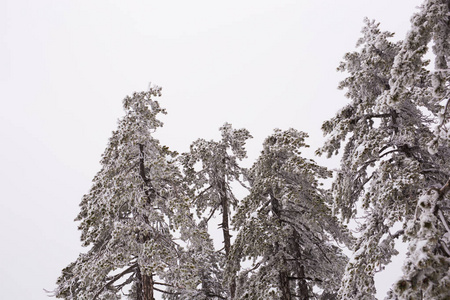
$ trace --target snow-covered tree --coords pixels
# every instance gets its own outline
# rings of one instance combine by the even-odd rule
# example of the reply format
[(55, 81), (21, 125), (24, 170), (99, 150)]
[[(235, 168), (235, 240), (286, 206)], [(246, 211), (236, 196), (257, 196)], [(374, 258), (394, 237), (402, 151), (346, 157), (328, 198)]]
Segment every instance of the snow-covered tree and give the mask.
[[(202, 258), (196, 259), (195, 250), (207, 244), (207, 233), (195, 226), (188, 206), (189, 200), (183, 187), (181, 174), (175, 163), (175, 153), (159, 143), (151, 134), (163, 124), (157, 119), (158, 114), (165, 112), (153, 98), (161, 95), (161, 88), (155, 87), (146, 92), (135, 93), (123, 101), (125, 116), (119, 121), (117, 130), (113, 132), (101, 161), (102, 168), (94, 178), (92, 188), (82, 199), (80, 212), (76, 220), (80, 221), (79, 228), (83, 245), (91, 248), (85, 253), (80, 254), (77, 260), (64, 269), (57, 282), (56, 297), (67, 299), (120, 299), (123, 288), (130, 288), (128, 299), (143, 300), (152, 300), (154, 291), (164, 291), (181, 299), (205, 299), (194, 295), (202, 294), (197, 289), (201, 279), (195, 266), (204, 262)], [(185, 250), (175, 241), (175, 235), (189, 242), (192, 247)]]
[[(329, 198), (324, 190), (320, 188), (318, 180), (330, 177), (330, 172), (313, 161), (301, 157), (301, 147), (307, 147), (304, 141), (307, 135), (293, 129), (285, 131), (277, 130), (265, 140), (262, 153), (249, 172), (251, 187), (250, 193), (239, 207), (233, 222), (239, 232), (233, 246), (230, 260), (235, 261), (234, 265), (230, 264), (228, 272), (238, 273), (236, 299), (315, 299), (316, 293), (315, 287), (320, 288), (325, 293), (336, 293), (347, 258), (332, 241), (351, 242), (345, 230), (333, 216), (328, 205)], [(251, 267), (240, 271), (240, 262), (246, 259), (251, 259)]]
[(446, 219), (439, 205), (444, 199), (450, 188), (450, 180), (445, 186), (440, 189), (435, 188), (423, 192), (419, 199), (416, 212), (417, 218), (409, 221), (406, 230), (406, 234), (410, 240), (407, 257), (404, 263), (403, 272), (403, 276), (393, 285), (393, 289), (390, 291), (387, 299), (429, 299), (444, 300), (450, 298), (450, 251), (448, 246), (450, 241), (450, 229)]
[[(374, 274), (390, 262), (392, 255), (396, 254), (394, 239), (400, 236), (416, 245), (424, 231), (414, 230), (408, 224), (415, 223), (417, 203), (423, 203), (420, 193), (434, 187), (444, 186), (449, 177), (449, 166), (446, 158), (450, 155), (448, 145), (436, 138), (433, 128), (442, 110), (443, 91), (448, 90), (448, 82), (441, 69), (431, 73), (428, 69), (429, 61), (424, 58), (429, 42), (435, 38), (436, 65), (444, 66), (448, 39), (448, 1), (430, 1), (425, 2), (421, 12), (413, 18), (413, 27), (403, 42), (390, 42), (391, 33), (381, 31), (375, 22), (366, 21), (362, 38), (358, 41), (359, 52), (347, 53), (338, 70), (348, 72), (348, 77), (340, 83), (340, 88), (347, 89), (346, 95), (350, 101), (335, 117), (323, 124), (323, 131), (330, 136), (325, 145), (318, 152), (333, 155), (343, 148), (341, 163), (333, 188), (336, 212), (348, 220), (358, 216), (363, 217), (358, 240), (354, 247), (354, 255), (348, 264), (339, 294), (342, 299), (375, 299)], [(433, 228), (442, 228), (434, 233), (434, 238), (441, 239), (443, 226), (436, 223)], [(403, 229), (396, 232), (390, 230), (397, 221), (403, 223)], [(409, 255), (413, 256), (416, 246), (412, 246)], [(441, 299), (433, 297), (423, 299)], [(430, 251), (436, 251), (440, 246)]]
[[(397, 110), (385, 103), (382, 99), (390, 90), (390, 71), (401, 44), (389, 42), (392, 33), (380, 31), (377, 23), (366, 20), (366, 25), (363, 29), (363, 36), (356, 45), (361, 48), (359, 52), (347, 53), (338, 70), (347, 72), (349, 76), (338, 87), (347, 89), (346, 95), (351, 101), (335, 117), (324, 123), (322, 128), (329, 137), (324, 146), (319, 150), (319, 154), (325, 153), (330, 157), (344, 147), (341, 162), (341, 168), (338, 172), (333, 187), (333, 193), (336, 213), (340, 213), (344, 219), (349, 220), (356, 216), (358, 204), (367, 212), (367, 221), (361, 225), (361, 235), (354, 246), (354, 255), (348, 264), (340, 292), (341, 299), (374, 299), (375, 290), (373, 276), (380, 266), (389, 262), (392, 255), (397, 253), (393, 248), (393, 233), (385, 236), (396, 221), (402, 220), (404, 214), (411, 214), (413, 203), (399, 203), (398, 198), (414, 201), (411, 196), (417, 191), (421, 179), (418, 172), (418, 163), (411, 155), (411, 151), (416, 148), (421, 135), (417, 135), (416, 131), (429, 131), (427, 127), (421, 124), (420, 112), (414, 106), (406, 105), (402, 108), (405, 112), (401, 117)], [(410, 116), (410, 122), (405, 122), (402, 118)]]
[(439, 172), (439, 176), (435, 176), (436, 181), (428, 183), (423, 189), (417, 203), (414, 217), (406, 225), (406, 236), (409, 241), (408, 253), (404, 265), (402, 278), (395, 283), (389, 297), (391, 299), (450, 299), (450, 293), (450, 229), (448, 223), (449, 216), (448, 212), (449, 202), (447, 195), (450, 183), (450, 177), (449, 164), (446, 160), (449, 154), (448, 113), (450, 94), (449, 86), (450, 72), (448, 65), (450, 61), (450, 0), (426, 0), (419, 11), (411, 20), (412, 26), (403, 43), (392, 70), (392, 86), (389, 97), (395, 107), (410, 95), (411, 86), (415, 85), (418, 77), (417, 64), (428, 51), (428, 45), (433, 41), (432, 54), (435, 64), (428, 76), (429, 85), (422, 87), (423, 103), (428, 103), (427, 107), (433, 119), (435, 127), (433, 139), (428, 143), (428, 149), (435, 162), (435, 173)]
[[(220, 128), (222, 139), (219, 141), (208, 141), (201, 139), (196, 140), (190, 147), (190, 152), (183, 154), (182, 159), (184, 170), (186, 184), (190, 185), (193, 193), (194, 205), (196, 207), (198, 216), (207, 224), (216, 213), (221, 215), (222, 240), (224, 245), (224, 256), (221, 251), (217, 251), (217, 261), (224, 265), (229, 255), (231, 247), (231, 237), (229, 225), (231, 213), (231, 209), (237, 205), (239, 201), (233, 192), (232, 183), (237, 182), (243, 184), (245, 170), (239, 165), (239, 161), (245, 158), (247, 154), (244, 147), (246, 142), (251, 136), (246, 129), (234, 130), (230, 124), (226, 124)], [(222, 291), (228, 291), (228, 295), (233, 299), (235, 287), (234, 282), (231, 282), (229, 288), (222, 287)], [(215, 277), (221, 281), (223, 280), (223, 276), (216, 275)], [(220, 286), (222, 282), (216, 282), (212, 285)], [(217, 286), (214, 293), (219, 294)]]

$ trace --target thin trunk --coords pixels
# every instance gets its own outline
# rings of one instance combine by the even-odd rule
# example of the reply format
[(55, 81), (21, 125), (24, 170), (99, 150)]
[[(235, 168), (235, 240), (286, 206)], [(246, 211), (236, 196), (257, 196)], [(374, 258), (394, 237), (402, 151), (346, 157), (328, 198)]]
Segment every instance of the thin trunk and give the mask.
[(288, 276), (288, 272), (286, 271), (282, 271), (279, 275), (280, 288), (282, 293), (281, 298), (283, 300), (291, 300), (292, 298), (290, 290), (290, 288)]
[(229, 201), (226, 192), (225, 182), (221, 182), (220, 190), (220, 195), (222, 210), (222, 225), (224, 244), (225, 252), (227, 259), (228, 257), (230, 252), (231, 246), (231, 236), (229, 232)]
[[(227, 196), (226, 186), (224, 178), (220, 183), (220, 198), (222, 210), (222, 224), (223, 236), (225, 252), (226, 259), (228, 260), (231, 249), (231, 236), (229, 230), (229, 200)], [(234, 299), (235, 295), (236, 285), (235, 279), (233, 278), (229, 286), (231, 299)]]
[(136, 276), (137, 279), (136, 284), (136, 298), (137, 300), (141, 300), (143, 299), (142, 292), (142, 278), (139, 266), (137, 267)]
[(148, 205), (152, 203), (156, 195), (156, 193), (149, 179), (147, 178), (145, 168), (145, 162), (144, 145), (140, 144), (139, 145), (140, 156), (139, 161), (139, 172), (140, 176), (144, 183), (142, 186), (148, 201)]
[(308, 300), (309, 298), (309, 293), (308, 286), (305, 277), (304, 265), (301, 265), (298, 272), (298, 277), (302, 279), (299, 280), (298, 287), (300, 299), (301, 300)]
[[(154, 300), (153, 294), (154, 286), (152, 274), (141, 274), (140, 268), (138, 265), (137, 270), (137, 300)], [(143, 189), (148, 201), (148, 205), (152, 203), (155, 197), (155, 191), (152, 186), (150, 180), (147, 178), (145, 170), (145, 162), (144, 145), (139, 144), (139, 151), (140, 155), (139, 162), (139, 173), (144, 183), (143, 185)], [(148, 220), (146, 216), (143, 217), (146, 221)], [(143, 239), (148, 240), (148, 236)]]
[[(281, 293), (281, 300), (292, 300), (291, 290), (290, 289), (289, 276), (288, 265), (286, 259), (284, 258), (282, 263), (281, 270), (279, 273), (279, 286)], [(270, 192), (270, 197), (272, 209), (274, 216), (278, 221), (280, 227), (282, 226), (281, 213), (281, 209), (282, 209), (280, 201)], [(276, 242), (274, 246), (275, 248), (275, 253), (281, 250), (278, 242)]]
[(295, 267), (297, 275), (298, 281), (298, 293), (300, 300), (308, 300), (309, 298), (309, 292), (308, 287), (305, 276), (305, 272), (304, 265), (300, 262), (302, 262), (302, 255), (298, 242), (300, 238), (300, 237), (298, 233), (294, 228), (291, 246), (292, 248), (293, 254), (296, 258), (295, 263)]

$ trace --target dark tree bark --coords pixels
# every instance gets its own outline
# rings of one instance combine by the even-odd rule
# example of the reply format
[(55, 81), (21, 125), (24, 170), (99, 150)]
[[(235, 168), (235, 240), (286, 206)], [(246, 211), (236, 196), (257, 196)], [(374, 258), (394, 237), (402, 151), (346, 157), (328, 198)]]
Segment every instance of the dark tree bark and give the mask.
[[(279, 283), (282, 296), (281, 300), (290, 300), (294, 298), (291, 290), (290, 280), (295, 278), (297, 292), (295, 294), (295, 299), (305, 300), (309, 300), (309, 291), (306, 279), (305, 270), (302, 261), (302, 254), (299, 245), (299, 240), (300, 238), (298, 233), (293, 227), (293, 235), (289, 242), (288, 251), (295, 259), (293, 274), (294, 278), (290, 276), (288, 262), (285, 258), (283, 264), (285, 270), (281, 271), (279, 275)], [(280, 225), (282, 225), (283, 221), (281, 217), (282, 205), (278, 199), (271, 193), (270, 196), (272, 210)], [(278, 251), (279, 245), (275, 245), (276, 251)]]
[[(281, 300), (292, 300), (292, 298), (290, 288), (288, 272), (286, 271), (281, 271), (279, 274), (279, 281), (280, 287), (282, 294)], [(287, 265), (286, 260), (284, 263), (285, 267)]]
[[(137, 288), (137, 300), (154, 300), (153, 294), (154, 288), (154, 284), (152, 274), (148, 275), (149, 274), (141, 274), (139, 266), (138, 265), (137, 272), (137, 277), (138, 281)], [(145, 171), (145, 167), (144, 160), (145, 162), (144, 147), (142, 144), (139, 144), (139, 150), (140, 154), (139, 163), (139, 171), (141, 177), (144, 183), (143, 186), (144, 192), (148, 200), (148, 204), (152, 203), (155, 197), (155, 192), (152, 186), (150, 181), (147, 177)], [(144, 240), (148, 240), (150, 237), (144, 237)]]
[(154, 284), (153, 280), (152, 275), (150, 275), (144, 274), (142, 277), (142, 293), (143, 295), (142, 300), (154, 300), (153, 293), (153, 288)]
[(298, 233), (294, 228), (293, 232), (293, 236), (291, 245), (293, 254), (296, 258), (295, 263), (295, 267), (297, 278), (298, 290), (297, 294), (300, 300), (309, 300), (309, 291), (306, 279), (305, 271), (304, 266), (302, 263), (302, 254), (299, 247), (299, 240), (300, 238)]
[[(285, 269), (279, 272), (279, 286), (281, 293), (281, 300), (292, 300), (292, 296), (290, 288), (288, 266), (286, 259), (283, 259), (282, 266)], [(278, 221), (279, 224), (282, 225), (281, 213), (282, 207), (280, 201), (274, 196), (271, 191), (270, 196), (272, 211), (274, 216)], [(276, 252), (280, 251), (280, 246), (277, 242), (274, 246)]]
[[(229, 230), (229, 207), (230, 203), (227, 195), (225, 179), (224, 179), (219, 183), (220, 193), (220, 198), (222, 210), (222, 225), (221, 223), (223, 233), (224, 245), (226, 258), (228, 260), (231, 249), (231, 236)], [(229, 286), (230, 294), (231, 299), (234, 299), (235, 295), (236, 285), (234, 278)]]
[(153, 280), (152, 275), (144, 274), (142, 274), (138, 266), (136, 274), (137, 276), (137, 282), (136, 286), (137, 290), (137, 300), (154, 300), (154, 294), (153, 292), (154, 284)]
[(228, 257), (230, 252), (231, 246), (231, 236), (229, 232), (229, 200), (227, 196), (225, 183), (224, 180), (220, 182), (220, 197), (222, 209), (222, 225), (221, 223), (223, 233), (224, 243), (225, 252), (227, 259)]

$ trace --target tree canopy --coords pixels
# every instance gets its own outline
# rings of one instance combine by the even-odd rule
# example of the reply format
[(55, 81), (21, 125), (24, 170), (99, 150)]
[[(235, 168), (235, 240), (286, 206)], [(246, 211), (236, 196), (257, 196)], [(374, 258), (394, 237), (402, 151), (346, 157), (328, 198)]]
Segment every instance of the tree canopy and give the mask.
[[(94, 178), (91, 189), (82, 199), (78, 217), (82, 245), (88, 249), (62, 271), (53, 296), (65, 299), (118, 299), (153, 300), (157, 291), (166, 299), (278, 299), (367, 300), (376, 299), (375, 274), (383, 270), (398, 253), (399, 240), (409, 245), (400, 279), (393, 283), (386, 299), (449, 299), (450, 295), (450, 164), (449, 120), (450, 86), (450, 0), (426, 0), (411, 20), (411, 27), (404, 40), (393, 41), (393, 33), (381, 30), (379, 23), (366, 19), (355, 51), (347, 53), (337, 69), (347, 76), (337, 87), (344, 90), (348, 101), (332, 118), (324, 122), (322, 128), (327, 140), (315, 154), (340, 158), (340, 167), (333, 172), (302, 155), (308, 134), (295, 129), (275, 130), (263, 143), (261, 152), (250, 169), (243, 168), (241, 161), (247, 158), (246, 142), (252, 137), (247, 129), (235, 129), (226, 122), (220, 129), (221, 139), (217, 141), (199, 138), (191, 144), (190, 151), (180, 155), (154, 138), (154, 132), (163, 125), (158, 116), (166, 113), (155, 98), (161, 96), (161, 89), (157, 87), (126, 97), (123, 102), (125, 114), (112, 134), (101, 160), (101, 169)], [(219, 238), (211, 229), (211, 218), (221, 217)], [(354, 236), (345, 223), (356, 221), (359, 225)], [(236, 192), (235, 183), (242, 185), (246, 192)], [(216, 250), (213, 242), (218, 239), (224, 245)], [(343, 253), (346, 246), (352, 253), (350, 259)]]
[[(333, 187), (336, 208), (347, 221), (361, 215), (365, 220), (359, 228), (360, 235), (353, 249), (354, 253), (346, 268), (339, 295), (343, 299), (375, 299), (374, 275), (390, 262), (392, 256), (397, 254), (395, 239), (402, 236), (404, 241), (410, 243), (404, 270), (405, 275), (389, 294), (394, 299), (445, 299), (449, 297), (447, 280), (449, 254), (444, 236), (446, 232), (446, 212), (438, 208), (447, 202), (445, 186), (450, 174), (447, 159), (449, 152), (447, 135), (442, 133), (445, 128), (448, 93), (447, 61), (448, 57), (449, 1), (425, 1), (420, 11), (412, 19), (412, 26), (405, 40), (395, 43), (390, 41), (392, 33), (382, 32), (376, 22), (367, 20), (363, 32), (363, 36), (358, 42), (359, 51), (346, 54), (338, 70), (347, 72), (348, 76), (338, 87), (347, 90), (346, 95), (350, 101), (335, 117), (324, 123), (323, 128), (329, 139), (317, 153), (325, 153), (330, 156), (342, 149), (341, 167), (337, 174)], [(435, 67), (431, 69), (427, 55), (430, 41), (434, 42), (433, 50)], [(391, 231), (396, 223), (402, 224), (402, 229)], [(431, 272), (426, 264), (436, 263)], [(431, 189), (437, 189), (436, 196), (424, 196), (433, 194)], [(424, 260), (417, 263), (418, 256)]]
[[(233, 247), (234, 272), (238, 272), (238, 282), (237, 299), (314, 299), (315, 295), (314, 287), (318, 286), (327, 293), (333, 293), (337, 291), (343, 268), (347, 261), (340, 248), (330, 241), (334, 240), (350, 244), (351, 240), (345, 230), (333, 216), (328, 205), (330, 199), (326, 191), (320, 188), (319, 179), (330, 177), (330, 172), (313, 161), (301, 157), (301, 148), (307, 147), (304, 140), (308, 135), (293, 129), (285, 131), (277, 130), (265, 140), (261, 154), (248, 173), (251, 186), (249, 195), (242, 201), (233, 221), (239, 234)], [(243, 259), (251, 259), (251, 267), (239, 271), (239, 262)]]

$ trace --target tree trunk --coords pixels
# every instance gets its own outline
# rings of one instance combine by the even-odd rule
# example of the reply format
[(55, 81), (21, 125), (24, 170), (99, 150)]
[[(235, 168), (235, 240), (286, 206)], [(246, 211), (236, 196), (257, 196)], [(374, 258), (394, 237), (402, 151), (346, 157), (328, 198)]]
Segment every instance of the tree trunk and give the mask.
[(153, 296), (154, 295), (153, 291), (153, 287), (154, 285), (152, 275), (142, 274), (138, 265), (137, 274), (137, 282), (136, 286), (137, 292), (137, 300), (155, 300)]
[[(285, 257), (282, 262), (282, 269), (279, 273), (279, 286), (281, 293), (281, 300), (291, 300), (292, 298), (289, 280), (289, 276), (288, 265)], [(282, 205), (279, 200), (275, 197), (272, 192), (269, 194), (272, 208), (272, 211), (281, 228), (282, 224), (281, 215)], [(281, 250), (278, 242), (276, 242), (274, 246), (275, 248), (275, 253)]]
[(148, 204), (152, 204), (152, 203), (156, 196), (156, 192), (153, 187), (149, 179), (147, 178), (145, 168), (145, 160), (144, 145), (140, 144), (139, 145), (139, 149), (140, 153), (139, 158), (139, 172), (140, 176), (144, 183), (143, 183), (142, 187), (145, 194), (147, 198)]
[[(279, 274), (279, 281), (280, 289), (282, 294), (281, 296), (281, 300), (291, 300), (292, 298), (290, 288), (288, 272), (286, 271), (281, 271)], [(288, 265), (287, 264), (285, 260), (284, 262), (284, 266)]]
[(292, 249), (291, 250), (294, 257), (296, 258), (295, 263), (295, 268), (297, 275), (296, 273), (298, 280), (298, 285), (297, 287), (298, 291), (297, 293), (300, 299), (301, 300), (308, 300), (309, 298), (309, 292), (307, 283), (305, 277), (305, 271), (304, 266), (302, 263), (302, 254), (300, 250), (299, 244), (298, 244), (300, 237), (297, 231), (294, 228), (291, 244)]
[(301, 278), (298, 283), (298, 291), (300, 298), (300, 300), (308, 300), (309, 298), (309, 293), (308, 286), (306, 282), (305, 276), (304, 267), (302, 264), (299, 269), (298, 276), (300, 278)]
[[(229, 200), (227, 196), (226, 186), (224, 178), (220, 183), (220, 198), (222, 210), (222, 225), (224, 245), (226, 258), (228, 260), (231, 249), (231, 236), (229, 230)], [(230, 294), (231, 299), (234, 299), (235, 295), (236, 285), (235, 278), (233, 278), (229, 286)]]
[(152, 275), (146, 275), (146, 274), (142, 276), (142, 292), (143, 296), (142, 300), (154, 300), (153, 293), (153, 280)]
[(227, 259), (228, 257), (230, 252), (231, 246), (231, 236), (229, 232), (229, 203), (228, 198), (226, 194), (226, 191), (225, 182), (221, 182), (220, 187), (220, 197), (222, 209), (222, 225), (224, 244), (225, 252)]
[[(154, 300), (153, 293), (153, 287), (154, 285), (152, 275), (145, 274), (141, 274), (140, 268), (138, 265), (137, 270), (137, 281), (138, 279), (137, 288), (137, 300)], [(152, 203), (155, 197), (155, 191), (152, 186), (150, 180), (147, 178), (145, 170), (145, 162), (144, 145), (139, 144), (139, 155), (140, 153), (139, 162), (139, 173), (144, 183), (143, 185), (143, 189), (148, 201), (148, 205)], [(148, 221), (147, 216), (143, 216), (147, 223)], [(143, 238), (147, 241), (148, 236)]]

